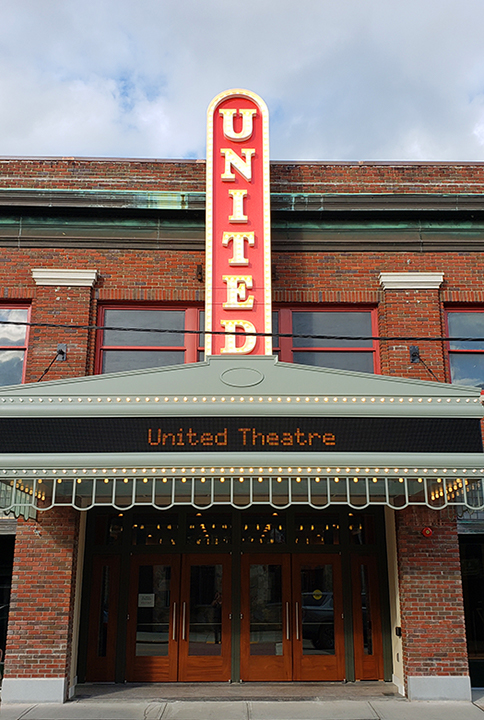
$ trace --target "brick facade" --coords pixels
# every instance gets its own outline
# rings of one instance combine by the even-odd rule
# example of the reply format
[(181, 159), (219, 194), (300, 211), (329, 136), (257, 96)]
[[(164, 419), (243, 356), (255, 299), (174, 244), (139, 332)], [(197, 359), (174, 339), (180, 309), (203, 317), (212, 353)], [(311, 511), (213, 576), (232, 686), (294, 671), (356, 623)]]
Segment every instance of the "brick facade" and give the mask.
[[(427, 508), (413, 506), (397, 512), (396, 517), (403, 652), (405, 680), (410, 676), (460, 676), (468, 674), (467, 651), (464, 620), (460, 561), (456, 522), (453, 509), (434, 511)], [(429, 526), (433, 532), (432, 537), (423, 537), (421, 530)]]
[(16, 538), (6, 656), (5, 678), (68, 678), (72, 659), (70, 650), (72, 630), (76, 572), (79, 514), (70, 508), (57, 508), (39, 514), (37, 520), (19, 521)]
[[(461, 304), (484, 305), (484, 254), (478, 251), (409, 252), (300, 251), (290, 250), (273, 252), (273, 303), (286, 304), (364, 305), (378, 309), (378, 332), (383, 337), (445, 336), (445, 308)], [(31, 322), (72, 326), (94, 324), (100, 303), (167, 303), (204, 304), (204, 287), (197, 275), (197, 266), (204, 263), (203, 249), (127, 248), (103, 248), (93, 243), (92, 247), (19, 246), (1, 248), (0, 285), (4, 302), (26, 301), (32, 304)], [(412, 507), (396, 512), (397, 541), (405, 675), (468, 675), (468, 671), (456, 521), (451, 512)], [(65, 508), (39, 514), (38, 522), (20, 522), (17, 538), (5, 677), (68, 677), (69, 671), (77, 539), (77, 514)], [(271, 168), (272, 193), (348, 193), (480, 195), (484, 190), (484, 165), (340, 163), (272, 163)], [(0, 187), (6, 190), (155, 191), (202, 193), (205, 188), (205, 163), (201, 161), (80, 160), (68, 159), (0, 159)], [(32, 327), (30, 332), (25, 381), (35, 383), (55, 355), (58, 342), (67, 344), (67, 362), (55, 362), (46, 380), (93, 374), (96, 334), (85, 329)], [(380, 369), (383, 374), (426, 380), (433, 379), (423, 364), (410, 364), (407, 342), (380, 342)], [(97, 269), (100, 278), (93, 288), (35, 286), (31, 268)], [(445, 279), (439, 290), (382, 290), (378, 277), (381, 272), (441, 272)], [(440, 381), (450, 382), (444, 343), (418, 341), (421, 357)], [(424, 538), (420, 530), (429, 525), (434, 531), (432, 538)]]

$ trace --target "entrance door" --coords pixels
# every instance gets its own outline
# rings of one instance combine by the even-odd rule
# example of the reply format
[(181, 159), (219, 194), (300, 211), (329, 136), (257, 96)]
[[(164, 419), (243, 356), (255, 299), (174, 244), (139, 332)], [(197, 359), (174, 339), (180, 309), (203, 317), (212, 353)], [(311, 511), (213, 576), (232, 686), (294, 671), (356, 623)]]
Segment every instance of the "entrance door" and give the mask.
[(230, 555), (145, 555), (132, 557), (131, 570), (127, 647), (127, 680), (144, 682), (205, 681), (224, 681), (230, 679), (231, 639), (230, 626)]
[(383, 678), (383, 653), (377, 564), (375, 556), (354, 555), (352, 561), (353, 611), (355, 662), (355, 680), (378, 680)]
[(341, 565), (340, 555), (295, 555), (281, 554), (263, 555), (242, 555), (241, 611), (241, 679), (246, 680), (325, 680), (332, 681), (343, 680), (345, 676)]
[(91, 574), (92, 580), (88, 632), (88, 644), (86, 681), (114, 682), (115, 678), (117, 616), (118, 607), (119, 585), (119, 556), (107, 555), (94, 556)]

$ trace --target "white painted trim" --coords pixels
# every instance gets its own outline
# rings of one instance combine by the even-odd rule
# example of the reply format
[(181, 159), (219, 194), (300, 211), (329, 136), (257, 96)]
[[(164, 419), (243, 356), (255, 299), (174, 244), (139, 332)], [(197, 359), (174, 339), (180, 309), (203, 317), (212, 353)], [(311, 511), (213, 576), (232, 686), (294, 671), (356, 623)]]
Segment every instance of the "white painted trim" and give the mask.
[(405, 697), (405, 688), (402, 680), (394, 674), (392, 674), (392, 682), (397, 688), (398, 694), (404, 697)]
[(379, 280), (381, 285), (384, 290), (393, 289), (411, 289), (415, 290), (426, 289), (438, 289), (442, 283), (444, 278), (444, 274), (437, 272), (386, 272), (379, 275)]
[(65, 286), (76, 287), (92, 287), (98, 278), (98, 270), (82, 269), (38, 268), (32, 268), (31, 273), (37, 285)]
[(9, 704), (46, 703), (64, 703), (66, 700), (66, 680), (64, 677), (50, 678), (13, 678), (5, 677), (2, 682), (2, 706)]
[(407, 682), (408, 700), (431, 700), (454, 701), (468, 701), (472, 700), (470, 676), (408, 676)]

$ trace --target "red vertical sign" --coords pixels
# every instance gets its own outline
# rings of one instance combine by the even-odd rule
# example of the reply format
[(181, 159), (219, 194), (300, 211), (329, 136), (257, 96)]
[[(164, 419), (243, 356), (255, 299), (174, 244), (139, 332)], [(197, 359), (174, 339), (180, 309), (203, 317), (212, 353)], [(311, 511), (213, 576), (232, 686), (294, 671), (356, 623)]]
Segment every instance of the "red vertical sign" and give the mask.
[(229, 90), (218, 95), (209, 106), (207, 124), (206, 246), (206, 334), (205, 349), (206, 355), (232, 354), (243, 355), (272, 355), (271, 322), (271, 273), (268, 111), (264, 101), (252, 92), (241, 90)]

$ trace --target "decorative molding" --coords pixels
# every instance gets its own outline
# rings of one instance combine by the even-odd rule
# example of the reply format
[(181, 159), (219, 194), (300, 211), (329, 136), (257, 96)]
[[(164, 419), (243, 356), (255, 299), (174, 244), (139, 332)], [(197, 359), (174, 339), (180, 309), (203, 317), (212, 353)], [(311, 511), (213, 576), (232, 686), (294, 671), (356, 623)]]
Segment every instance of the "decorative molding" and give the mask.
[(381, 285), (384, 290), (393, 289), (411, 289), (415, 290), (434, 289), (438, 289), (442, 284), (444, 277), (444, 273), (434, 272), (392, 272), (388, 273), (380, 273), (379, 280)]
[(98, 278), (98, 271), (88, 269), (80, 270), (52, 268), (42, 269), (44, 268), (32, 268), (32, 275), (37, 285), (61, 286), (80, 287), (92, 287)]

